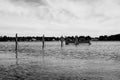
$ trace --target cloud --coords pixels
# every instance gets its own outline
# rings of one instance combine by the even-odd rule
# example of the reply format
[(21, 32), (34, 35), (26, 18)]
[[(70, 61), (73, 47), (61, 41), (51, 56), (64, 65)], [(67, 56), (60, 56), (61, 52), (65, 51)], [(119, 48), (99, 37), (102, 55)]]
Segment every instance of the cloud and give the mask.
[(46, 0), (11, 0), (11, 3), (14, 3), (18, 5), (22, 5), (35, 6), (35, 7), (39, 6), (43, 6), (47, 4), (45, 1)]
[(0, 7), (0, 12), (4, 14), (6, 13), (11, 15), (12, 13), (13, 15), (15, 14), (19, 16), (23, 15), (28, 16), (33, 16), (41, 20), (46, 20), (50, 21), (63, 22), (63, 23), (75, 21), (77, 20), (80, 21), (83, 19), (87, 19), (91, 20), (96, 19), (100, 22), (103, 22), (116, 17), (120, 17), (120, 10), (119, 12), (120, 7), (119, 5), (120, 1), (118, 0), (59, 0), (61, 1), (57, 0), (5, 0), (7, 1), (1, 0)]
[[(102, 28), (104, 29), (104, 33), (107, 29), (108, 31), (114, 28), (112, 27), (115, 26), (119, 26), (120, 24), (118, 23), (120, 19), (120, 1), (118, 0), (0, 0), (0, 15), (5, 16), (1, 18), (1, 20), (2, 22), (2, 19), (6, 19), (4, 22), (5, 24), (5, 21), (10, 25), (10, 21), (7, 21), (7, 19), (9, 18), (11, 18), (11, 20), (13, 20), (12, 24), (16, 24), (14, 22), (18, 21), (19, 22), (15, 25), (17, 26), (17, 24), (19, 25), (24, 24), (25, 26), (29, 26), (31, 22), (35, 22), (32, 19), (34, 18), (39, 21), (34, 24), (32, 24), (32, 26), (36, 24), (36, 29), (41, 28), (45, 25), (46, 29), (46, 30), (55, 31), (55, 30), (59, 31), (64, 31), (64, 29), (68, 30), (68, 32), (79, 32), (79, 29), (81, 32), (86, 30), (86, 32), (98, 31), (102, 32)], [(43, 24), (42, 27), (37, 27), (40, 26), (42, 25), (37, 23), (42, 22), (44, 22), (44, 25)], [(25, 23), (26, 20), (28, 20), (29, 21)], [(5, 18), (7, 15), (8, 18)], [(18, 17), (19, 18), (21, 19), (19, 21)], [(24, 20), (23, 21), (23, 22), (20, 21)], [(18, 18), (16, 18), (17, 16)], [(15, 19), (12, 19), (13, 18)], [(32, 20), (29, 20), (30, 19)], [(51, 24), (52, 23), (54, 24)], [(108, 27), (109, 26), (111, 27)]]
[[(3, 12), (1, 11), (11, 14), (26, 15), (30, 16), (33, 15), (37, 18), (41, 20), (42, 19), (47, 20), (51, 20), (61, 22), (67, 22), (77, 19), (75, 20), (87, 19), (91, 19), (96, 18), (101, 21), (108, 20), (111, 18), (120, 17), (120, 10), (119, 12), (120, 6), (118, 5), (120, 2), (120, 1), (116, 0), (59, 0), (61, 1), (57, 0), (5, 0), (7, 1), (1, 0), (2, 2), (0, 4), (0, 12)], [(5, 4), (7, 5), (4, 5)]]
[[(79, 3), (91, 4), (95, 4), (103, 1), (104, 0), (70, 0), (70, 1), (74, 2)], [(69, 0), (68, 0), (68, 1), (69, 1)]]
[[(76, 14), (75, 16), (74, 13), (73, 13), (68, 9), (67, 11), (67, 8), (62, 8), (60, 5), (60, 7), (55, 4), (59, 4), (58, 2), (56, 3), (55, 0), (54, 1), (50, 0), (52, 1), (38, 0), (5, 0), (7, 1), (1, 0), (0, 7), (0, 13), (6, 14), (9, 15), (15, 15), (22, 16), (26, 16), (30, 17), (33, 16), (39, 19), (40, 20), (54, 21), (59, 22), (67, 22), (71, 21), (71, 20), (76, 18)], [(61, 4), (63, 3), (59, 3)]]

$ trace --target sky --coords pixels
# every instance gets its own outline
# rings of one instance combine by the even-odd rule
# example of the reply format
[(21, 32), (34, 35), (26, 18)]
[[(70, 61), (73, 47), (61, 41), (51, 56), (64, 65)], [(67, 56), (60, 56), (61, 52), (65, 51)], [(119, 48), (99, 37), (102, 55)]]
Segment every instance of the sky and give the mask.
[(16, 32), (18, 35), (25, 36), (31, 35), (32, 36), (40, 36), (44, 34), (47, 36), (59, 36), (64, 35), (62, 36), (73, 35), (87, 35), (95, 37), (95, 36), (106, 35), (119, 34), (120, 32), (120, 0), (0, 0), (0, 35), (3, 35), (14, 36)]

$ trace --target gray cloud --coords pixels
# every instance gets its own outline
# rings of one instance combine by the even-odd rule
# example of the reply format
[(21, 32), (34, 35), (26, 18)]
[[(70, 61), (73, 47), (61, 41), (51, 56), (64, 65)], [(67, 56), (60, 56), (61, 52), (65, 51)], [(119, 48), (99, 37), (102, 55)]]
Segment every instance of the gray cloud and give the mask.
[(94, 4), (99, 3), (103, 1), (104, 0), (69, 0), (73, 2), (81, 3)]
[[(96, 33), (101, 32), (106, 32), (107, 30), (111, 32), (110, 30), (114, 29), (115, 26), (120, 26), (119, 22), (120, 20), (120, 5), (119, 7), (120, 1), (118, 0), (0, 0), (0, 23), (4, 25), (2, 26), (8, 26), (8, 28), (0, 28), (5, 30), (10, 28), (11, 32), (12, 31), (14, 27), (14, 32), (17, 28), (18, 31), (23, 29), (26, 31), (29, 27), (29, 31), (34, 31), (35, 33), (38, 29), (38, 32), (44, 31), (48, 32), (52, 31), (53, 32), (57, 30), (57, 31), (64, 32), (68, 31), (68, 33), (81, 32), (94, 32), (93, 35)], [(117, 28), (113, 31), (119, 30), (119, 28)], [(31, 29), (33, 28), (37, 29), (35, 30)], [(24, 28), (25, 26), (29, 26), (25, 28)], [(13, 27), (11, 26), (16, 25)], [(35, 20), (32, 19), (35, 18)], [(43, 21), (43, 25), (42, 23)]]
[[(117, 4), (119, 4), (120, 2), (119, 0), (6, 0), (9, 1), (14, 5), (13, 10), (11, 7), (10, 12), (15, 13), (29, 15), (29, 16), (33, 15), (37, 17), (38, 19), (43, 20), (53, 21), (62, 22), (67, 22), (77, 19), (75, 20), (84, 19), (90, 19), (88, 20), (92, 19), (93, 21), (93, 19), (97, 20), (96, 19), (101, 22), (108, 21), (106, 20), (112, 19), (116, 17), (118, 17), (120, 16), (119, 12), (120, 13), (119, 9), (120, 9), (118, 5)], [(117, 5), (116, 7), (115, 4)], [(9, 14), (9, 11), (8, 12)]]
[(46, 1), (44, 0), (11, 0), (12, 3), (21, 4), (19, 5), (24, 4), (31, 6), (40, 6), (47, 5)]

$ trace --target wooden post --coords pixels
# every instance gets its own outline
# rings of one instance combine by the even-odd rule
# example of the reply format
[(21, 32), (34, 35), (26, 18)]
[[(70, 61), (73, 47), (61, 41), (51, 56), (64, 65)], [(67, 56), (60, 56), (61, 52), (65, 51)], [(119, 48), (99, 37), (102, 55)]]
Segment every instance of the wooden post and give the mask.
[(44, 56), (45, 52), (44, 50), (45, 46), (45, 36), (43, 34), (42, 39), (42, 60), (43, 68), (45, 63), (44, 57), (45, 55)]
[(77, 46), (79, 44), (78, 40), (78, 36), (75, 36), (75, 45)]
[(68, 45), (69, 44), (68, 37), (65, 37), (65, 45)]
[(62, 35), (60, 41), (61, 39), (61, 49), (63, 47), (63, 43), (64, 39)]
[(64, 55), (64, 49), (63, 51), (64, 47), (63, 49), (64, 43), (63, 45), (64, 37), (62, 35), (60, 39), (61, 43), (61, 54)]
[(42, 41), (42, 48), (44, 51), (45, 43), (45, 38), (44, 40), (45, 36), (43, 34)]
[(18, 64), (18, 35), (16, 33), (15, 40), (15, 48), (16, 60), (16, 64)]

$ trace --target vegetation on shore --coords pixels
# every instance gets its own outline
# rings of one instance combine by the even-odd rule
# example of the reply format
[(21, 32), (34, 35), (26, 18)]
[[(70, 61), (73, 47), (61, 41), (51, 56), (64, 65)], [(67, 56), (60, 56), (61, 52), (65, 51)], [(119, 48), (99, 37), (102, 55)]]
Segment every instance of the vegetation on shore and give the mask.
[[(103, 35), (98, 37), (84, 36), (78, 36), (78, 38), (85, 38), (86, 40), (86, 38), (90, 40), (97, 41), (120, 41), (120, 34), (116, 34), (114, 35), (107, 36), (109, 35)], [(18, 37), (18, 41), (42, 41), (42, 36), (21, 36), (23, 37)], [(5, 36), (0, 36), (0, 41), (15, 41), (15, 37)], [(60, 41), (61, 39), (61, 37), (45, 37), (45, 41)], [(74, 36), (67, 36), (65, 37), (64, 38), (64, 39), (68, 38), (73, 39), (76, 37)]]

